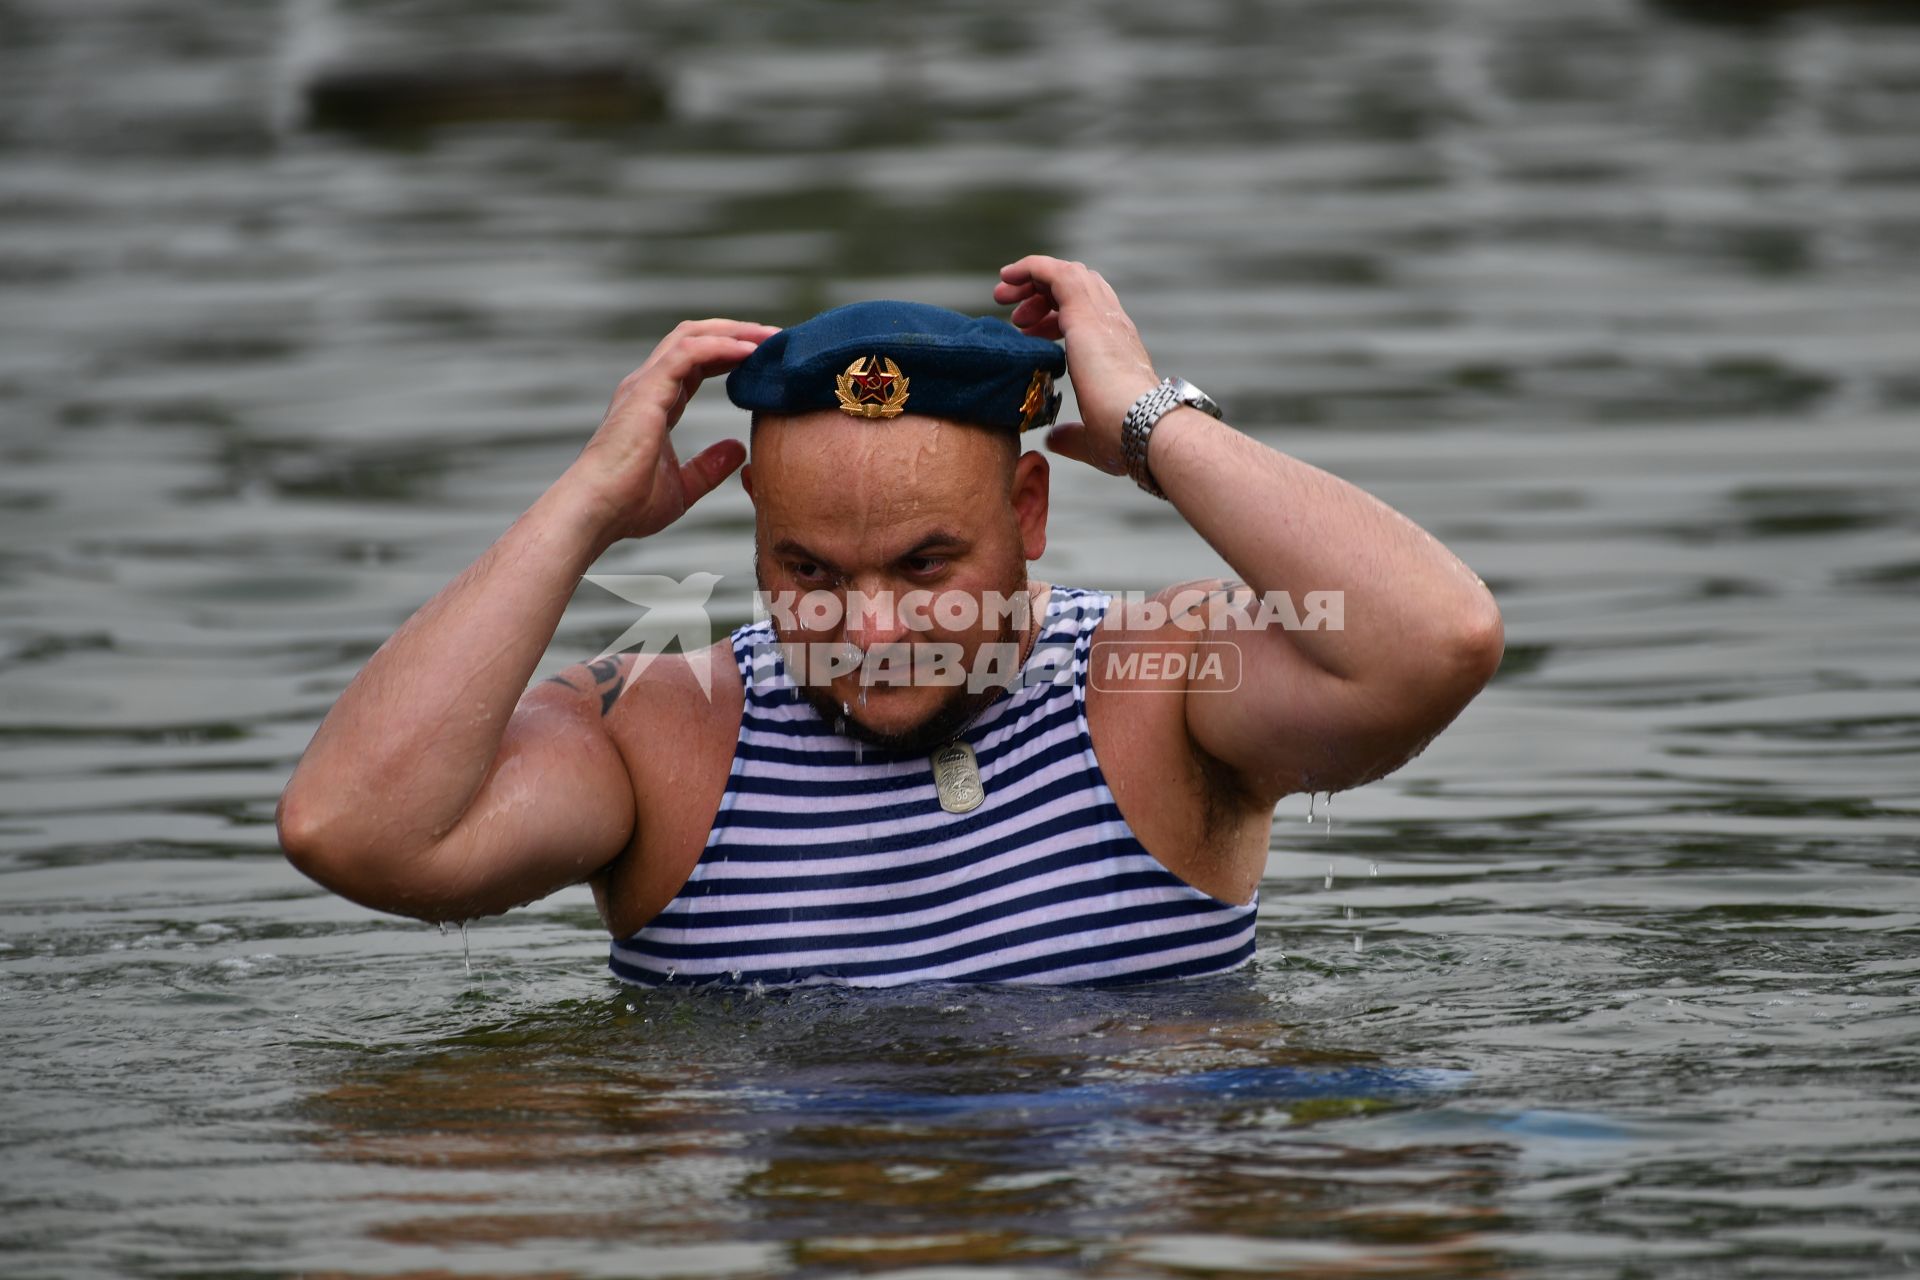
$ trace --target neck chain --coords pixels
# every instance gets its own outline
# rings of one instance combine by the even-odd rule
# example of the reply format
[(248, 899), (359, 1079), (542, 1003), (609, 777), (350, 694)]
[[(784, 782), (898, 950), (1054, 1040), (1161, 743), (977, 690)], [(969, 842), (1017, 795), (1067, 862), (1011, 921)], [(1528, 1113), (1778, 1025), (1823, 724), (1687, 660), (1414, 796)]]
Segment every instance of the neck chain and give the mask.
[[(974, 749), (963, 736), (987, 710), (1000, 702), (997, 696), (984, 704), (963, 724), (957, 729), (949, 742), (931, 752), (929, 757), (941, 807), (949, 813), (966, 813), (983, 803), (985, 794)], [(1034, 645), (1047, 624), (1047, 610), (1036, 618), (1031, 607), (1031, 592), (1029, 588), (1029, 626), (1017, 670), (1023, 676)], [(1052, 593), (1050, 588), (1046, 599), (1051, 603)]]

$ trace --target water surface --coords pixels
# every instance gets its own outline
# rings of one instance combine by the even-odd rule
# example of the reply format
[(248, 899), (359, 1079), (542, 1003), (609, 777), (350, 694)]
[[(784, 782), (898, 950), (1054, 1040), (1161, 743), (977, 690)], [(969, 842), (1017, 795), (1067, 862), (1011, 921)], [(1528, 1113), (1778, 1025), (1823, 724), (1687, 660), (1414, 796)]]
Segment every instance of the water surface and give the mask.
[[(1909, 1274), (1920, 1256), (1920, 667), (1920, 289), (1920, 27), (1840, 14), (1735, 30), (1688, 25), (1620, 0), (1296, 0), (1273, 4), (974, 4), (952, 13), (860, 4), (308, 3), (3, 0), (0, 25), (0, 1270), (20, 1276), (983, 1274), (1812, 1277)], [(585, 889), (471, 927), (468, 942), (323, 895), (277, 856), (272, 803), (319, 717), (376, 644), (488, 542), (574, 455), (617, 381), (676, 319), (718, 313), (785, 323), (854, 297), (901, 296), (983, 311), (995, 267), (1033, 249), (1089, 260), (1116, 281), (1162, 366), (1210, 389), (1244, 430), (1380, 494), (1440, 536), (1494, 586), (1508, 620), (1508, 660), (1491, 689), (1414, 763), (1305, 821), (1304, 796), (1278, 810), (1253, 970), (1185, 986), (1103, 994), (969, 989), (699, 996), (618, 987)], [(660, 74), (665, 114), (331, 131), (301, 125), (297, 88), (322, 62), (471, 62), (498, 51), (631, 60)], [(1153, 587), (1220, 567), (1166, 506), (1063, 462), (1043, 578), (1117, 590)], [(723, 622), (747, 616), (750, 511), (731, 486), (664, 537), (608, 555), (608, 572), (721, 573)], [(621, 601), (586, 588), (554, 641), (549, 667), (595, 652), (629, 621)], [(713, 394), (680, 427), (691, 448), (742, 426)]]

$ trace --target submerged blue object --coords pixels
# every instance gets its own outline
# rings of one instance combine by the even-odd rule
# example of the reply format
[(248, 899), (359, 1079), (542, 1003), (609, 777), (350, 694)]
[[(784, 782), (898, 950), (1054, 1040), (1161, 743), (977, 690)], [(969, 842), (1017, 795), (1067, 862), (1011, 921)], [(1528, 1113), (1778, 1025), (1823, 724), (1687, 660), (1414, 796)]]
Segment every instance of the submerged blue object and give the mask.
[(1053, 1115), (1080, 1112), (1108, 1113), (1140, 1105), (1197, 1103), (1209, 1101), (1289, 1103), (1323, 1099), (1385, 1100), (1449, 1093), (1472, 1082), (1472, 1072), (1454, 1069), (1356, 1065), (1335, 1067), (1277, 1066), (1226, 1069), (1186, 1074), (1155, 1080), (1078, 1084), (1052, 1089), (974, 1094), (930, 1094), (856, 1087), (784, 1090), (754, 1098), (760, 1109), (954, 1116), (1007, 1111)]
[(1059, 344), (1028, 336), (1003, 319), (969, 316), (941, 307), (898, 301), (869, 301), (834, 308), (771, 336), (727, 377), (726, 391), (734, 405), (754, 412), (793, 414), (836, 408), (856, 418), (887, 419), (907, 413), (1020, 431), (1053, 423), (1061, 401), (1053, 381), (1066, 371), (1065, 355)]

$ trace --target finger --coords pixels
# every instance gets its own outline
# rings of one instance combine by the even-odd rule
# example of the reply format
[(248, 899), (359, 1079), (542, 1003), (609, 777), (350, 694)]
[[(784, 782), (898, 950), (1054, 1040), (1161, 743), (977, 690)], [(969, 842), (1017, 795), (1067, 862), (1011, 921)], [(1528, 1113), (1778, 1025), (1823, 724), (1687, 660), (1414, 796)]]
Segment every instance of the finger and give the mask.
[(1009, 284), (1037, 283), (1041, 288), (1058, 291), (1062, 287), (1072, 288), (1079, 277), (1088, 273), (1084, 263), (1040, 255), (1032, 255), (1001, 269), (1002, 281)]
[(747, 453), (746, 446), (738, 439), (726, 439), (704, 449), (681, 464), (680, 475), (685, 506), (689, 507), (717, 486), (746, 460)]
[(730, 335), (685, 336), (662, 352), (659, 361), (645, 370), (647, 384), (671, 388), (677, 393), (679, 383), (691, 376), (699, 380), (738, 365), (757, 349), (759, 342)]
[(655, 353), (655, 357), (621, 382), (609, 414), (624, 414), (643, 404), (671, 418), (683, 394), (691, 396), (690, 379), (694, 388), (705, 378), (737, 365), (757, 349), (757, 341), (718, 335), (677, 338)]
[(1039, 286), (1032, 283), (1010, 284), (1004, 282), (995, 285), (992, 292), (995, 301), (1003, 305), (1010, 305), (1031, 296)]
[(779, 331), (765, 326), (746, 326), (748, 333), (724, 333), (704, 334), (692, 333), (683, 325), (656, 346), (645, 361), (623, 379), (621, 390), (628, 391), (661, 376), (680, 377), (702, 359), (736, 363), (754, 350), (765, 337)]
[(685, 376), (679, 380), (677, 393), (671, 406), (668, 410), (668, 422), (670, 427), (678, 424), (687, 406), (701, 385), (708, 379), (722, 375), (740, 362), (736, 358), (717, 361), (708, 361), (696, 366)]
[(1052, 296), (1043, 292), (1029, 297), (1014, 308), (1009, 318), (1011, 323), (1022, 328), (1038, 323), (1057, 310)]
[(1092, 439), (1085, 425), (1079, 422), (1061, 423), (1050, 429), (1045, 439), (1045, 444), (1050, 451), (1110, 473), (1117, 474), (1104, 458), (1097, 456), (1092, 447)]
[(778, 327), (755, 322), (740, 321), (717, 317), (708, 319), (682, 322), (668, 339), (676, 335), (691, 336), (722, 336), (737, 337), (753, 341), (761, 341), (779, 331)]
[(1021, 330), (1029, 336), (1052, 340), (1061, 340), (1064, 336), (1059, 311), (1047, 313), (1045, 318), (1031, 325), (1020, 325)]
[(656, 345), (638, 372), (644, 373), (655, 367), (672, 360), (675, 354), (687, 341), (699, 338), (722, 337), (740, 340), (756, 345), (780, 331), (777, 327), (756, 323), (717, 319), (682, 322)]
[(683, 381), (695, 386), (707, 379), (727, 373), (742, 362), (745, 357), (728, 354), (719, 358), (701, 361), (689, 369)]
[(1001, 280), (1009, 284), (1019, 284), (1034, 280), (1045, 282), (1057, 275), (1058, 269), (1067, 265), (1062, 260), (1042, 255), (1030, 255), (1001, 268)]

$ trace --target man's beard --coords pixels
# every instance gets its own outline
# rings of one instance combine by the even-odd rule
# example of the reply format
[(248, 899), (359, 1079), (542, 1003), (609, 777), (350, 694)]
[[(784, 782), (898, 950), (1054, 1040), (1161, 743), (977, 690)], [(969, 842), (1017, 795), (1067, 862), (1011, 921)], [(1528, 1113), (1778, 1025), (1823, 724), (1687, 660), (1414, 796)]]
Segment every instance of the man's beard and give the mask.
[[(957, 685), (958, 693), (917, 726), (894, 732), (876, 730), (855, 720), (855, 709), (833, 696), (830, 687), (792, 679), (793, 671), (788, 669), (789, 680), (825, 723), (834, 726), (836, 732), (879, 750), (903, 755), (924, 753), (953, 739), (998, 696), (1015, 688), (1025, 665), (1027, 641), (1039, 634), (1044, 620), (1044, 608), (1033, 604), (1026, 560), (1019, 560), (1009, 566), (1009, 579), (1001, 594), (1005, 597), (1023, 594), (1028, 597), (1022, 616), (1027, 625), (1023, 631), (1011, 618), (1005, 619), (989, 643), (1012, 644), (1018, 659), (1015, 674), (1006, 681), (997, 681), (976, 691)], [(757, 537), (753, 557), (756, 585), (766, 591)], [(984, 645), (973, 655), (976, 664), (989, 649)]]
[[(882, 731), (862, 723), (856, 718), (859, 707), (847, 705), (833, 695), (829, 686), (795, 682), (803, 697), (836, 732), (881, 751), (904, 755), (923, 754), (953, 739), (990, 704), (1009, 689), (1023, 663), (1007, 681), (996, 681), (977, 690), (969, 690), (965, 684), (955, 685), (956, 695), (940, 705), (928, 718), (916, 726), (896, 731)], [(1011, 645), (1017, 654), (1023, 650), (1025, 635), (1009, 622), (975, 654), (976, 663), (992, 644)]]

